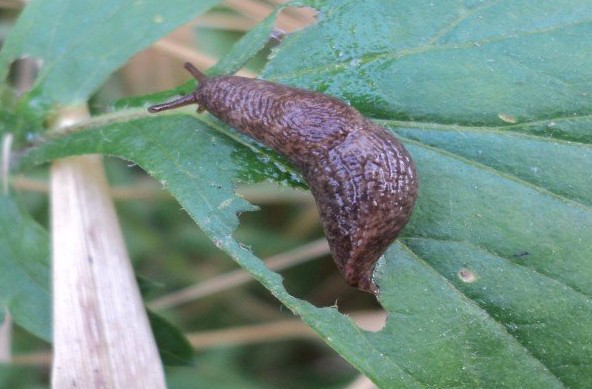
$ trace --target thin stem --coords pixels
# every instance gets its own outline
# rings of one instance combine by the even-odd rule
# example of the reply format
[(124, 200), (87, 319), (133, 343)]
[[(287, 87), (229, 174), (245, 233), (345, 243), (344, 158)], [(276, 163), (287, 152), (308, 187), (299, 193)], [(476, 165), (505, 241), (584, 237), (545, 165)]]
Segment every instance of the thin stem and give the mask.
[[(253, 280), (252, 276), (244, 270), (240, 269), (229, 272), (177, 291), (165, 296), (159, 298), (153, 301), (149, 304), (150, 308), (162, 310), (167, 309), (196, 300), (215, 293), (239, 286)], [(290, 251), (273, 256), (265, 261), (266, 265), (272, 270), (277, 271), (329, 254), (329, 248), (326, 240), (323, 238)]]
[(316, 335), (312, 329), (299, 320), (284, 320), (275, 322), (259, 324), (212, 331), (198, 332), (185, 335), (195, 350), (226, 346), (235, 346), (251, 344), (257, 344), (276, 341), (284, 341), (289, 339), (316, 338)]
[(2, 152), (1, 150), (0, 172), (2, 183), (2, 193), (7, 196), (9, 191), (9, 186), (10, 158), (11, 149), (12, 147), (13, 137), (11, 133), (5, 133), (2, 139)]

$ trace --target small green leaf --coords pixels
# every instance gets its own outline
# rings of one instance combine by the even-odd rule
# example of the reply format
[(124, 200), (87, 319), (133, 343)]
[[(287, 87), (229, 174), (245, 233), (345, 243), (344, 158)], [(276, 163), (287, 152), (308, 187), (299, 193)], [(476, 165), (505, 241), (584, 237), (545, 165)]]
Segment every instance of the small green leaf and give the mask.
[(6, 306), (14, 320), (22, 327), (45, 340), (49, 340), (51, 336), (51, 328), (49, 268), (49, 239), (46, 231), (19, 208), (12, 198), (5, 196), (0, 196), (0, 305)]
[(143, 298), (149, 295), (156, 290), (162, 289), (164, 285), (152, 279), (136, 275), (136, 282)]
[(246, 34), (241, 39), (224, 58), (221, 59), (209, 73), (212, 75), (226, 75), (235, 73), (238, 70), (250, 59), (263, 49), (271, 37), (275, 21), (278, 14), (284, 7), (277, 7), (271, 14), (258, 24)]
[(148, 310), (147, 311), (148, 317), (163, 364), (167, 366), (187, 366), (193, 364), (193, 350), (191, 345), (177, 327), (174, 326), (158, 315)]

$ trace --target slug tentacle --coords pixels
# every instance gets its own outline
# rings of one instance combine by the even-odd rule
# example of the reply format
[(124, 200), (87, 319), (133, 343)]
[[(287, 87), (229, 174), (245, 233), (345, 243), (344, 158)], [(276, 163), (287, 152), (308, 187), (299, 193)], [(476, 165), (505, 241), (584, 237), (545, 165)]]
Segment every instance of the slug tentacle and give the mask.
[(197, 69), (194, 65), (188, 62), (184, 64), (184, 68), (199, 82), (201, 83), (205, 81), (208, 77), (203, 73)]
[[(173, 101), (155, 105), (150, 106), (147, 110), (151, 113), (157, 113), (163, 111), (177, 108), (185, 106), (194, 104), (198, 104), (195, 93), (184, 96)], [(185, 63), (184, 67), (200, 84), (205, 82), (208, 78), (205, 74), (198, 70), (193, 64), (189, 63)], [(198, 113), (204, 110), (201, 106), (198, 109)]]
[(415, 166), (408, 152), (391, 133), (361, 115), (357, 110), (334, 98), (323, 94), (285, 86), (261, 80), (232, 76), (206, 77), (189, 63), (186, 68), (199, 82), (198, 88), (190, 95), (171, 102), (149, 107), (151, 113), (195, 103), (229, 125), (283, 154), (301, 171), (316, 201), (325, 233), (335, 262), (349, 284), (372, 293), (377, 293), (378, 289), (372, 279), (375, 263), (397, 236), (410, 217), (418, 192), (418, 184)]
[(178, 108), (184, 106), (196, 104), (195, 96), (192, 92), (192, 94), (184, 96), (180, 98), (173, 101), (155, 105), (150, 106), (147, 110), (151, 113), (156, 113), (167, 110)]

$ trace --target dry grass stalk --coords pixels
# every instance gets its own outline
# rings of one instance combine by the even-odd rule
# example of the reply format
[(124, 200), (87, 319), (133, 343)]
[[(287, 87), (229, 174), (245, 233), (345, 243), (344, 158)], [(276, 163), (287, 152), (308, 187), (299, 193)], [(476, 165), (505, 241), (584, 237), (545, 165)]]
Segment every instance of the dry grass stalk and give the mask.
[[(300, 320), (292, 319), (294, 320), (283, 320), (267, 323), (231, 328), (220, 330), (196, 332), (191, 334), (187, 334), (187, 338), (195, 349), (203, 349), (216, 347), (266, 343), (276, 341), (283, 341), (291, 339), (303, 339), (307, 338), (321, 340), (313, 330)], [(355, 321), (360, 328), (367, 331), (378, 331), (383, 326), (386, 319), (386, 313), (383, 311), (358, 311), (350, 314), (351, 319)]]
[[(152, 334), (119, 226), (102, 165), (101, 157), (95, 155), (69, 158), (53, 162), (51, 169), (51, 204), (53, 304), (53, 338), (54, 342), (52, 380), (52, 388), (165, 388), (163, 369)], [(87, 119), (88, 111), (84, 107), (61, 112), (56, 129)]]
[[(196, 300), (200, 298), (239, 286), (254, 280), (252, 276), (246, 271), (241, 269), (237, 269), (202, 282), (193, 285), (157, 299), (150, 303), (151, 309), (167, 309)], [(266, 265), (272, 270), (276, 271), (288, 268), (330, 253), (327, 241), (324, 238), (283, 253), (279, 254), (269, 258), (265, 261)]]
[(11, 346), (12, 332), (12, 321), (8, 312), (5, 311), (3, 321), (0, 325), (0, 363), (10, 363), (12, 358)]
[[(12, 320), (7, 310), (6, 310), (2, 321), (0, 324), (0, 363), (7, 363), (11, 361), (12, 352), (11, 348), (12, 338)], [(2, 184), (2, 191), (3, 195), (8, 195), (9, 190), (8, 186), (10, 166), (9, 165), (11, 148), (13, 139), (12, 134), (8, 133), (2, 137), (2, 146), (0, 164), (0, 173)], [(0, 306), (0, 310), (4, 310), (4, 308)]]
[(230, 345), (234, 346), (250, 344), (257, 344), (276, 341), (284, 341), (290, 339), (310, 338), (314, 339), (318, 338), (315, 332), (301, 321), (297, 320), (283, 320), (275, 322), (253, 325), (213, 331), (201, 332), (186, 335), (189, 341), (195, 349), (201, 349), (226, 346)]

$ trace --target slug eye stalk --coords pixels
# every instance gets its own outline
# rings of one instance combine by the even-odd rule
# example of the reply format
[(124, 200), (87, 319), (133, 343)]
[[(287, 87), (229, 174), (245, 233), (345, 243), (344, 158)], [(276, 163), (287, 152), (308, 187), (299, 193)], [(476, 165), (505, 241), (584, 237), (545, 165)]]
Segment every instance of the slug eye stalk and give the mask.
[(178, 99), (168, 102), (160, 104), (153, 105), (147, 108), (150, 113), (156, 113), (181, 107), (194, 104), (198, 104), (197, 103), (196, 99), (193, 93), (192, 94), (184, 96)]
[[(150, 113), (156, 113), (177, 108), (185, 106), (194, 104), (198, 104), (196, 97), (194, 93), (193, 93), (169, 102), (153, 105), (147, 108)], [(187, 71), (200, 83), (205, 82), (208, 77), (197, 69), (195, 66), (188, 62), (184, 66)], [(205, 109), (199, 107), (197, 112), (201, 112)]]

